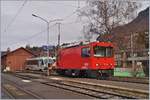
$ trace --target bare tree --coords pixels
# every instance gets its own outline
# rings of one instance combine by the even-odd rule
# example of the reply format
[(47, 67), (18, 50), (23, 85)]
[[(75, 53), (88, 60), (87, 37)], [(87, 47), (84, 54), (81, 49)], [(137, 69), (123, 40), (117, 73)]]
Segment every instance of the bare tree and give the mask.
[(129, 22), (130, 21), (134, 18), (136, 17), (136, 11), (138, 7), (140, 7), (141, 4), (133, 1), (127, 0), (88, 0), (87, 3), (87, 7), (83, 9), (80, 10), (80, 16), (85, 16), (89, 19), (89, 23), (93, 25), (92, 26), (90, 30), (89, 28), (90, 31), (98, 34), (102, 33), (112, 33), (112, 30), (116, 27), (120, 25), (122, 25)]
[(90, 23), (89, 25), (86, 26), (85, 24), (83, 27), (83, 36), (86, 41), (90, 41), (92, 39), (92, 35), (89, 29), (91, 28), (91, 27)]

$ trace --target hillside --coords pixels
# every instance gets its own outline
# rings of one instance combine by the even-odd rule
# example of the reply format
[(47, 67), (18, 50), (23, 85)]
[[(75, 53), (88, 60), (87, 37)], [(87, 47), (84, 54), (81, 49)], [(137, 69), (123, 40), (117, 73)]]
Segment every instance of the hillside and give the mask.
[[(148, 32), (149, 30), (149, 8), (146, 8), (146, 9), (140, 12), (137, 17), (130, 22), (124, 25), (120, 26), (117, 27), (112, 30), (112, 34), (106, 34), (103, 36), (98, 37), (97, 40), (102, 40), (102, 38), (107, 40), (108, 40), (108, 39), (113, 41), (116, 45), (116, 49), (118, 50), (122, 50), (122, 49), (126, 50), (131, 48), (131, 34), (134, 34), (133, 40), (134, 44), (133, 44), (135, 49), (138, 48), (143, 48), (147, 47), (144, 45), (148, 45), (148, 37), (147, 39), (149, 32), (146, 37), (145, 32)], [(139, 39), (140, 41), (138, 44)]]
[(148, 31), (149, 27), (149, 8), (146, 9), (140, 12), (136, 18), (132, 21), (129, 23), (122, 26), (120, 26), (116, 27), (113, 31), (114, 34), (122, 34), (120, 33), (126, 34), (130, 34), (130, 32), (134, 32), (132, 33), (139, 32)]

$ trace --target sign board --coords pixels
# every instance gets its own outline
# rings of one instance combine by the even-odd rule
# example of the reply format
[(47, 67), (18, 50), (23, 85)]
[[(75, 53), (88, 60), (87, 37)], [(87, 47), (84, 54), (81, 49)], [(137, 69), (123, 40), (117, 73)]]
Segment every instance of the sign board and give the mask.
[(43, 45), (45, 46), (42, 46), (42, 49), (45, 51), (47, 51), (47, 46)]
[(50, 50), (54, 49), (54, 46), (50, 45), (50, 46), (43, 45), (42, 47), (44, 51)]

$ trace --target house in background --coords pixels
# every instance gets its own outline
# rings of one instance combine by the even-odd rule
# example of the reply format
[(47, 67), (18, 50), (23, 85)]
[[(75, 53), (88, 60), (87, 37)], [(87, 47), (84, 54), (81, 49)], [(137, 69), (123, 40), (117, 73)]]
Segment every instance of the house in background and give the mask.
[(112, 33), (110, 34), (104, 34), (100, 35), (97, 39), (99, 41), (107, 40), (111, 40), (113, 43), (115, 47), (114, 49), (116, 65), (118, 65), (115, 67), (131, 68), (135, 70), (138, 69), (138, 66), (142, 66), (144, 71), (147, 77), (148, 75), (149, 77), (149, 7), (143, 10), (144, 11), (139, 12), (138, 16), (130, 22), (126, 24), (119, 26), (115, 27), (117, 28), (112, 29)]
[(19, 70), (23, 70), (25, 67), (25, 60), (28, 58), (35, 57), (35, 54), (34, 54), (30, 51), (22, 47), (19, 48), (13, 51), (9, 51), (5, 54), (1, 56), (1, 63), (2, 69), (5, 69), (6, 67), (10, 69), (10, 71), (14, 72)]

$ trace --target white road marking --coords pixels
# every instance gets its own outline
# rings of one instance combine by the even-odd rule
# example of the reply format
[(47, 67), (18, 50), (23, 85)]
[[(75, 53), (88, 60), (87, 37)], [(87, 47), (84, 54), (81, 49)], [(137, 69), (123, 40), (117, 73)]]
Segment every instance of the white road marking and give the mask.
[(63, 80), (60, 78), (53, 77), (49, 79), (58, 80)]
[(32, 82), (29, 80), (21, 80), (24, 82)]

